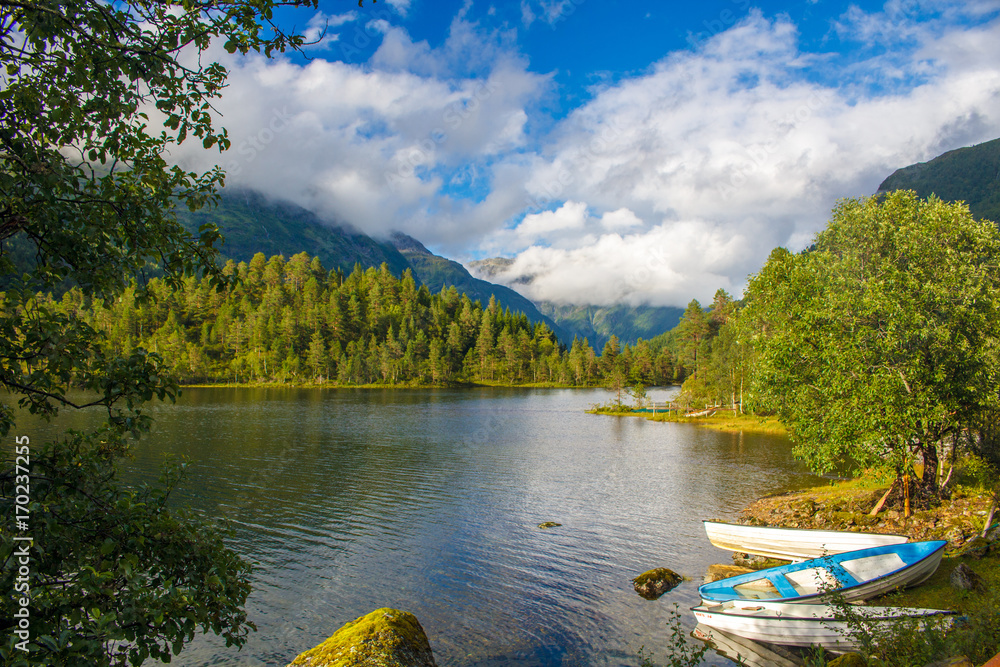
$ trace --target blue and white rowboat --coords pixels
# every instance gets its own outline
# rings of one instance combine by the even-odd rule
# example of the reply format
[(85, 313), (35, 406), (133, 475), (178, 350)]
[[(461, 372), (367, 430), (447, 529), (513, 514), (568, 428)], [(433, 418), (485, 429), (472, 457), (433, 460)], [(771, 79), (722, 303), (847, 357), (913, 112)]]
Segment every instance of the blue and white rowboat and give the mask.
[(931, 576), (939, 566), (947, 542), (938, 540), (883, 546), (836, 554), (741, 575), (702, 585), (698, 590), (705, 604), (710, 605), (732, 600), (771, 600), (784, 603), (816, 603), (833, 592), (839, 593), (846, 601), (860, 601), (886, 593), (895, 589), (919, 584)]

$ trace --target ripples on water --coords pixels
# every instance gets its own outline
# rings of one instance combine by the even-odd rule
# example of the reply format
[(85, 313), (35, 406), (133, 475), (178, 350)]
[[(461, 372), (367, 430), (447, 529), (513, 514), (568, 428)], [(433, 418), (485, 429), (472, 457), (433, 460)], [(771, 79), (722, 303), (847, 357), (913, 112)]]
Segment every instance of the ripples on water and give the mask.
[[(413, 611), (427, 631), (439, 665), (635, 665), (640, 645), (658, 664), (666, 661), (673, 604), (678, 603), (688, 631), (695, 624), (686, 609), (697, 602), (697, 586), (708, 564), (729, 561), (728, 553), (710, 547), (700, 522), (707, 518), (732, 518), (753, 497), (817, 481), (791, 460), (787, 440), (772, 436), (725, 434), (690, 426), (583, 414), (589, 404), (607, 400), (606, 391), (515, 389), (425, 390), (365, 390), (189, 389), (176, 404), (155, 407), (155, 433), (141, 443), (130, 474), (135, 479), (155, 478), (164, 452), (185, 454), (195, 462), (177, 499), (208, 514), (229, 517), (236, 531), (233, 546), (257, 564), (248, 613), (259, 629), (239, 653), (211, 637), (200, 638), (175, 660), (180, 665), (282, 665), (326, 638), (345, 623), (382, 605)], [(669, 567), (692, 579), (656, 601), (645, 601), (632, 590), (630, 578), (657, 565)], [(544, 520), (563, 524), (545, 531), (536, 527)], [(732, 664), (718, 656), (705, 664)]]

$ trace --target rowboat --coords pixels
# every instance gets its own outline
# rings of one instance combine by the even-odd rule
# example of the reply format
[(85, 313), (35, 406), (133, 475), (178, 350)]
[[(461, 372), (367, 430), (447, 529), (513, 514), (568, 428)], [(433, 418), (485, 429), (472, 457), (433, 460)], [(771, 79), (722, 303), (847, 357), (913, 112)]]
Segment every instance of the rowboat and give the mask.
[(816, 602), (836, 591), (846, 601), (860, 601), (900, 588), (920, 584), (938, 569), (947, 541), (937, 540), (884, 546), (842, 553), (743, 574), (702, 585), (698, 590), (704, 603), (711, 604), (735, 599), (750, 600), (773, 600), (791, 603)]
[(804, 529), (752, 526), (712, 521), (703, 521), (710, 543), (718, 547), (732, 551), (750, 553), (772, 558), (795, 561), (816, 558), (826, 555), (874, 547), (906, 543), (908, 539), (905, 535), (883, 534), (873, 534), (844, 531), (825, 531)]
[[(858, 641), (852, 637), (849, 623), (838, 608), (828, 605), (792, 604), (763, 601), (730, 600), (716, 605), (703, 604), (691, 609), (699, 623), (753, 641), (786, 646), (807, 646), (816, 645), (834, 652), (847, 652), (861, 647)], [(942, 610), (900, 607), (849, 607), (848, 611), (866, 627), (877, 632), (884, 631), (893, 624), (907, 619), (926, 630), (938, 624), (944, 626), (950, 623), (948, 616), (955, 612)]]

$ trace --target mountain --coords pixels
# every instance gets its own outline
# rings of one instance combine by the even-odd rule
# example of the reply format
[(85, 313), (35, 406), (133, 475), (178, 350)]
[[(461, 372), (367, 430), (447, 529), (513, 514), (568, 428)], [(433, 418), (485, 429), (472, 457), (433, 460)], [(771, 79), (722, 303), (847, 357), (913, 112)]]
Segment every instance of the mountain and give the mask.
[(538, 309), (572, 334), (582, 338), (586, 337), (597, 350), (601, 350), (611, 335), (616, 335), (622, 343), (634, 344), (639, 338), (649, 340), (675, 327), (679, 322), (684, 312), (684, 308), (674, 307), (661, 307), (644, 305), (632, 306), (625, 304), (606, 306), (559, 304), (544, 301), (538, 303)]
[(379, 266), (384, 262), (397, 277), (409, 266), (407, 260), (390, 244), (380, 242), (346, 225), (330, 225), (308, 210), (287, 202), (271, 201), (254, 190), (223, 190), (218, 207), (206, 207), (196, 212), (178, 211), (179, 221), (193, 231), (206, 222), (214, 222), (224, 234), (225, 242), (219, 249), (224, 257), (236, 261), (249, 261), (258, 251), (269, 257), (280, 253), (287, 257), (304, 251), (319, 258), (327, 269), (338, 268), (349, 274), (356, 262), (364, 267)]
[(899, 169), (887, 178), (878, 188), (879, 193), (903, 189), (913, 189), (921, 198), (934, 194), (947, 201), (966, 201), (974, 217), (1000, 223), (1000, 138), (984, 143), (947, 152), (925, 163), (919, 163)]
[[(571, 335), (587, 339), (595, 349), (600, 350), (612, 334), (616, 335), (622, 343), (634, 344), (639, 338), (648, 340), (676, 326), (684, 312), (684, 308), (620, 304), (605, 306), (562, 304), (546, 301), (536, 302), (538, 310), (548, 316)], [(506, 258), (490, 258), (471, 262), (469, 266), (476, 275), (487, 280), (496, 280), (509, 269), (514, 260)], [(504, 280), (512, 285), (531, 283), (533, 276), (518, 276)]]
[(269, 257), (280, 253), (287, 257), (304, 251), (319, 258), (327, 269), (338, 268), (349, 274), (356, 263), (366, 267), (387, 264), (392, 273), (398, 276), (410, 268), (418, 284), (424, 284), (434, 293), (451, 286), (486, 305), (492, 294), (502, 307), (525, 314), (531, 322), (545, 322), (562, 342), (569, 344), (573, 337), (536, 308), (532, 302), (511, 289), (475, 278), (460, 264), (431, 253), (418, 240), (396, 232), (389, 241), (379, 241), (347, 225), (330, 225), (308, 210), (287, 202), (271, 201), (254, 190), (223, 190), (218, 207), (206, 207), (196, 212), (178, 211), (178, 218), (192, 233), (204, 222), (214, 222), (224, 234), (225, 242), (219, 249), (224, 258), (248, 262), (258, 251)]

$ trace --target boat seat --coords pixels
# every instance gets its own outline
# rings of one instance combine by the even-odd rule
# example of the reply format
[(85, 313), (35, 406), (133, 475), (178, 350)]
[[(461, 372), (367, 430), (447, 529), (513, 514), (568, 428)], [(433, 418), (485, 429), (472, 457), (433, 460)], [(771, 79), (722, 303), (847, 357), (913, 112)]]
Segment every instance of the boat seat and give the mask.
[(841, 583), (842, 587), (854, 586), (861, 582), (851, 574), (838, 563), (834, 563), (828, 566), (831, 571)]
[(801, 594), (790, 584), (783, 574), (771, 574), (766, 577), (775, 587), (778, 591), (781, 598), (791, 598), (800, 597)]

